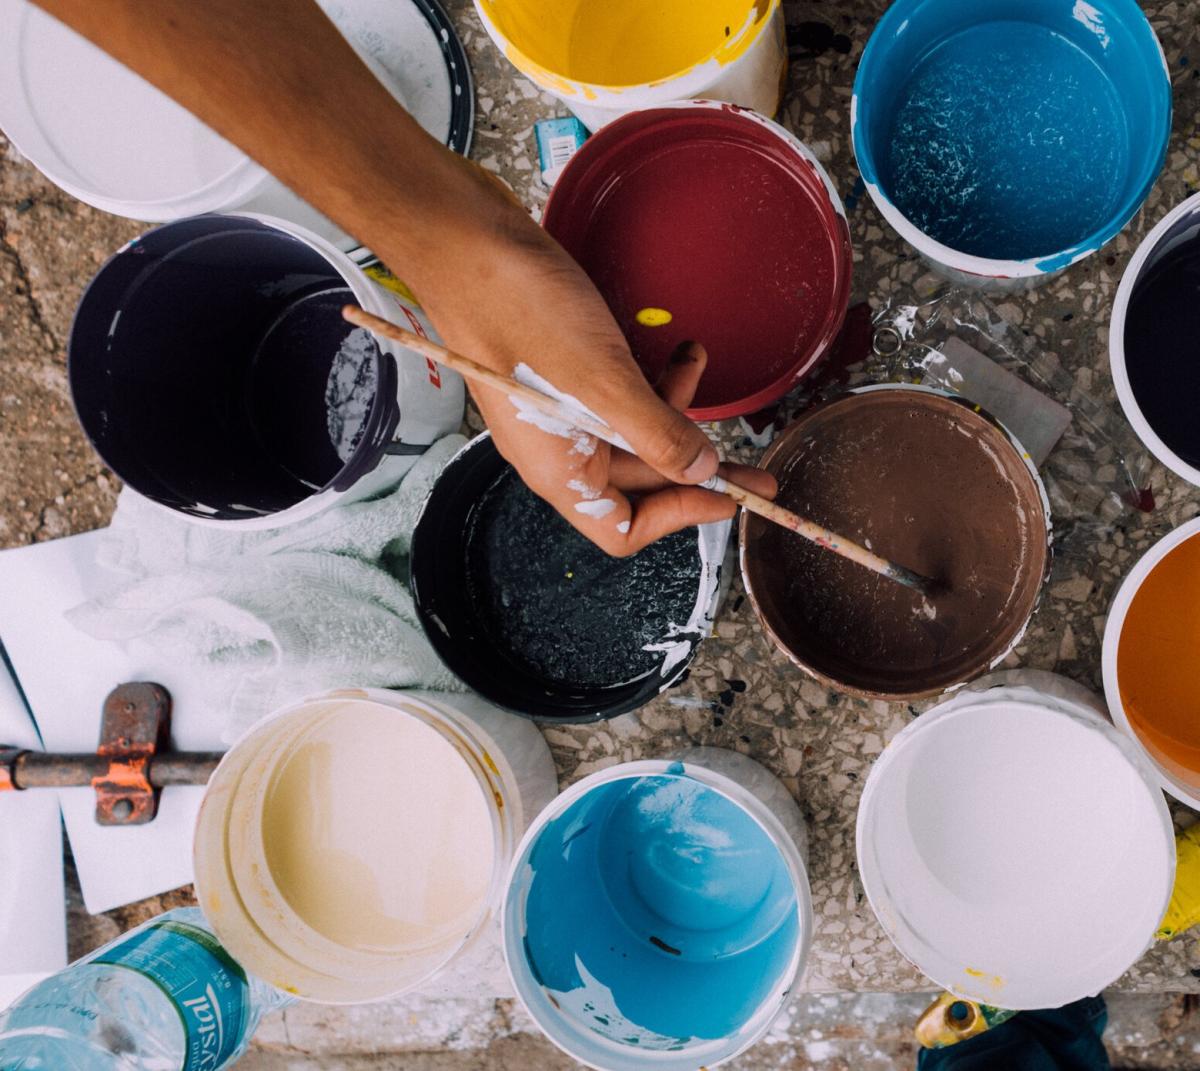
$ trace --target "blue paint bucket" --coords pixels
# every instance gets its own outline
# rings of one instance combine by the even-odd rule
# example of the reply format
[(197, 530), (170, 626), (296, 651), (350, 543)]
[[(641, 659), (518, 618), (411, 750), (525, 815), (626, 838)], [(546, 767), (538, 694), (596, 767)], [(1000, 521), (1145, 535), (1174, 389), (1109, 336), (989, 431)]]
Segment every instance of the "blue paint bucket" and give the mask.
[(757, 762), (735, 752), (699, 747), (670, 760), (648, 760), (617, 765), (587, 777), (562, 794), (535, 819), (517, 851), (503, 908), (504, 950), (513, 984), (530, 1014), (553, 1042), (574, 1058), (604, 1071), (641, 1071), (649, 1067), (681, 1071), (720, 1064), (759, 1040), (782, 1008), (804, 964), (812, 931), (811, 901), (804, 863), (806, 832), (799, 810), (783, 785)]
[(1037, 281), (1094, 252), (1120, 231), (1142, 204), (1164, 163), (1171, 122), (1171, 87), (1165, 60), (1154, 32), (1135, 0), (896, 0), (876, 26), (858, 67), (851, 110), (853, 146), (865, 185), (885, 219), (937, 269), (957, 281), (978, 285), (1003, 280)]

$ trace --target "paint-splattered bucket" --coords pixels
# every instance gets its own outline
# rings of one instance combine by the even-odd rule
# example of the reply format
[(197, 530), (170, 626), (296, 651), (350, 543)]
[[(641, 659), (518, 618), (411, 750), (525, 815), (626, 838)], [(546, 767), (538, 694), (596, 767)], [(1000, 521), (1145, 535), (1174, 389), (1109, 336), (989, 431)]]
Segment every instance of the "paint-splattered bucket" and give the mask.
[[(0, 0), (0, 125), (13, 143), (54, 183), (73, 196), (104, 211), (148, 222), (164, 222), (207, 212), (228, 211), (262, 213), (287, 219), (311, 230), (346, 251), (359, 244), (245, 154), (146, 81), (28, 0)], [(467, 153), (472, 130), (473, 94), (466, 56), (450, 22), (436, 0), (318, 0), (325, 11), (388, 90), (430, 134), (457, 151)]]
[(773, 116), (781, 100), (787, 60), (783, 9), (779, 0), (674, 0), (649, 5), (639, 0), (475, 0), (485, 28), (508, 59), (533, 82), (560, 99), (593, 131), (624, 113), (696, 96), (723, 100)]
[(626, 116), (588, 140), (566, 166), (547, 204), (543, 225), (583, 267), (601, 291), (649, 380), (655, 381), (680, 341), (700, 341), (708, 351), (708, 365), (687, 415), (699, 420), (716, 420), (754, 412), (778, 400), (814, 367), (832, 343), (845, 317), (851, 284), (852, 257), (844, 211), (832, 182), (811, 151), (777, 123), (733, 106), (711, 102), (683, 102)]
[[(510, 465), (500, 455), (488, 433), (471, 441), (448, 463), (425, 501), (413, 534), (410, 556), (410, 578), (416, 609), (426, 634), (442, 661), (472, 689), (504, 708), (545, 722), (589, 722), (636, 710), (685, 674), (699, 645), (708, 634), (729, 582), (729, 521), (706, 525), (666, 538), (688, 555), (688, 574), (666, 592), (678, 609), (678, 617), (653, 604), (647, 594), (661, 575), (650, 565), (633, 590), (589, 601), (590, 618), (572, 617), (569, 605), (581, 587), (584, 596), (619, 570), (638, 569), (638, 559), (663, 551), (658, 544), (627, 560), (608, 558), (523, 487)], [(488, 571), (489, 558), (476, 556), (492, 541), (483, 505), (501, 485), (538, 506), (532, 528), (546, 532), (547, 545), (530, 546), (537, 533), (495, 530), (494, 540), (537, 566), (530, 580), (543, 596), (535, 604), (511, 577)], [(598, 648), (616, 648), (623, 666), (631, 658), (634, 671), (617, 679), (583, 679), (585, 654)], [(547, 665), (537, 639), (541, 637), (566, 659)]]
[(1200, 394), (1200, 363), (1195, 360), (1195, 341), (1200, 335), (1200, 194), (1194, 194), (1166, 215), (1142, 241), (1124, 273), (1115, 300), (1109, 334), (1110, 366), (1120, 405), (1139, 438), (1164, 465), (1192, 484), (1200, 485), (1200, 428), (1195, 419), (1195, 406)]
[(723, 749), (697, 748), (670, 759), (625, 763), (591, 775), (564, 792), (535, 819), (517, 851), (503, 908), (504, 950), (512, 981), (525, 1007), (547, 1036), (570, 1056), (603, 1071), (692, 1070), (722, 1063), (761, 1039), (784, 1004), (805, 963), (813, 926), (807, 873), (805, 824), (795, 803), (779, 780), (751, 759)]
[(1171, 897), (1175, 862), (1173, 826), (1161, 792), (1135, 746), (1105, 718), (1100, 700), (1074, 682), (1040, 671), (1018, 670), (994, 675), (916, 719), (891, 741), (868, 775), (857, 817), (857, 851), (861, 880), (878, 920), (901, 953), (933, 981), (959, 996), (1014, 1010), (1053, 1008), (1101, 991), (1130, 967), (1149, 945)]
[(371, 280), (343, 254), (309, 231), (270, 217), (208, 215), (165, 224), (130, 243), (107, 262), (86, 289), (75, 316), (69, 344), (69, 380), (76, 413), (98, 453), (127, 486), (190, 521), (250, 529), (276, 527), (314, 514), (338, 501), (363, 499), (396, 483), (428, 446), (460, 425), (465, 397), (462, 379), (411, 351), (346, 324), (339, 310), (349, 302), (429, 336), (433, 330), (416, 305)]
[(1019, 642), (1036, 607), (1050, 565), (1051, 507), (1028, 453), (1005, 428), (968, 401), (927, 387), (875, 384), (809, 408), (773, 442), (760, 463), (780, 481), (778, 501), (890, 559), (942, 582), (942, 591), (927, 599), (745, 512), (740, 521), (740, 566), (749, 598), (766, 633), (794, 664), (828, 685), (857, 696), (897, 701), (938, 695), (1000, 663)]
[(1154, 769), (1164, 790), (1187, 805), (1200, 810), (1200, 738), (1196, 731), (1196, 706), (1200, 688), (1196, 678), (1198, 626), (1195, 615), (1200, 589), (1200, 519), (1192, 519), (1162, 538), (1134, 565), (1115, 596), (1105, 626), (1102, 661), (1105, 693), (1112, 719), (1135, 742)]
[(331, 1004), (381, 1000), (422, 983), (468, 954), (480, 972), (500, 966), (498, 911), (516, 844), (534, 815), (552, 798), (558, 786), (549, 750), (534, 727), (470, 695), (355, 689), (327, 693), (284, 709), (252, 729), (229, 751), (208, 783), (193, 842), (197, 901), (227, 951), (256, 976), (302, 998)]
[(1164, 162), (1171, 123), (1171, 88), (1165, 60), (1152, 28), (1134, 0), (985, 0), (964, 4), (949, 0), (895, 0), (877, 25), (859, 63), (851, 106), (852, 143), (863, 180), (882, 216), (938, 271), (963, 284), (1004, 288), (1032, 284), (1096, 251), (1124, 227), (1144, 200)]

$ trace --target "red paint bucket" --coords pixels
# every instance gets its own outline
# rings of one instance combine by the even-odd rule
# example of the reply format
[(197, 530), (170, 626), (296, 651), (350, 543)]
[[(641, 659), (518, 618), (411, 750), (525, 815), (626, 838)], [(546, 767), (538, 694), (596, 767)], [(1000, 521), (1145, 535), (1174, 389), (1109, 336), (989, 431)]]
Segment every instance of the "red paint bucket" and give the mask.
[(809, 149), (778, 124), (737, 106), (712, 102), (683, 102), (628, 114), (593, 135), (565, 168), (547, 204), (543, 225), (583, 267), (604, 296), (647, 378), (655, 382), (677, 344), (688, 339), (705, 345), (710, 359), (689, 415), (696, 420), (715, 420), (751, 413), (779, 399), (809, 372), (831, 345), (843, 321), (849, 299), (852, 256), (844, 210), (829, 177)]

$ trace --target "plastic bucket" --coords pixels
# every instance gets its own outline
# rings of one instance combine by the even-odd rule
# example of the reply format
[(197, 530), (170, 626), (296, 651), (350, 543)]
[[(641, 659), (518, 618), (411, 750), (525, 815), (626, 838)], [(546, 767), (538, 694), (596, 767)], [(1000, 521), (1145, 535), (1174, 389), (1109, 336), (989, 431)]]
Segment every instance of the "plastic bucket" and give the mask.
[(761, 1039), (784, 1004), (805, 963), (813, 929), (803, 818), (784, 786), (753, 759), (722, 749), (697, 748), (670, 759), (628, 762), (593, 774), (566, 790), (535, 819), (517, 851), (503, 907), (504, 951), (513, 983), (525, 1007), (548, 1037), (573, 1058), (605, 1071), (712, 1068)]
[(612, 717), (639, 708), (685, 674), (702, 639), (708, 635), (728, 583), (727, 551), (732, 522), (708, 524), (666, 538), (628, 559), (609, 558), (527, 490), (486, 433), (469, 442), (444, 469), (424, 503), (413, 534), (410, 553), (410, 583), (418, 616), (430, 642), (446, 666), (487, 700), (514, 712), (548, 722), (583, 722)]
[(647, 377), (655, 382), (678, 343), (690, 339), (705, 344), (709, 361), (688, 415), (698, 420), (715, 420), (755, 412), (783, 396), (814, 367), (833, 342), (844, 319), (850, 292), (852, 256), (844, 210), (830, 179), (810, 150), (778, 124), (725, 103), (686, 102), (625, 116), (588, 140), (562, 171), (545, 209), (544, 226), (584, 268), (606, 299)]
[(1198, 695), (1196, 672), (1200, 625), (1195, 612), (1200, 603), (1200, 519), (1193, 519), (1163, 537), (1140, 559), (1122, 583), (1111, 606), (1105, 628), (1102, 659), (1105, 695), (1114, 723), (1133, 739), (1154, 769), (1162, 787), (1179, 801), (1200, 810), (1200, 737), (1196, 732)]
[(505, 56), (531, 81), (560, 99), (593, 131), (624, 113), (687, 98), (703, 97), (726, 101), (772, 116), (780, 105), (787, 63), (784, 17), (780, 0), (672, 0), (651, 5), (633, 0), (475, 0), (483, 25)]
[(531, 819), (554, 795), (557, 779), (548, 749), (534, 727), (471, 696), (353, 689), (327, 693), (282, 710), (255, 727), (229, 751), (209, 782), (197, 821), (194, 849), (197, 900), (225, 948), (248, 970), (278, 988), (305, 999), (328, 1003), (353, 1003), (385, 999), (425, 981), (495, 929), (506, 875), (516, 844)]
[[(164, 222), (207, 212), (235, 210), (276, 215), (310, 229), (346, 251), (358, 244), (255, 162), (145, 80), (27, 0), (0, 0), (0, 129), (54, 183), (73, 196), (103, 211), (149, 222)], [(464, 154), (469, 147), (474, 99), (465, 54), (437, 0), (319, 0), (320, 4), (383, 84), (428, 132)]]
[(1164, 163), (1171, 124), (1171, 87), (1165, 59), (1150, 24), (1134, 0), (981, 0), (967, 5), (950, 0), (896, 0), (879, 21), (859, 61), (851, 107), (853, 148), (864, 183), (881, 214), (933, 267), (954, 280), (971, 285), (1013, 286), (1034, 283), (1096, 251), (1123, 228), (1143, 202)]
[(212, 215), (169, 223), (136, 239), (107, 261), (83, 294), (69, 342), (69, 378), (73, 401), (83, 428), (103, 459), (123, 481), (145, 497), (189, 519), (250, 529), (280, 526), (316, 513), (337, 501), (365, 498), (396, 483), (426, 448), (461, 423), (465, 391), (460, 377), (391, 342), (380, 342), (341, 319), (341, 306), (349, 301), (428, 335), (433, 331), (416, 306), (372, 282), (345, 256), (311, 232), (269, 217)]
[(1169, 212), (1142, 241), (1125, 271), (1116, 295), (1109, 333), (1110, 367), (1121, 407), (1139, 438), (1164, 465), (1192, 484), (1200, 485), (1200, 434), (1194, 416), (1196, 400), (1200, 397), (1200, 368), (1194, 358), (1194, 348), (1179, 340), (1194, 340), (1200, 332), (1200, 194), (1195, 194)]
[(878, 920), (901, 953), (934, 982), (962, 997), (1014, 1010), (1053, 1008), (1099, 992), (1126, 971), (1148, 948), (1172, 894), (1175, 864), (1173, 826), (1163, 797), (1135, 746), (1109, 723), (1096, 696), (1072, 682), (1045, 672), (1019, 670), (995, 675), (919, 717), (903, 729), (886, 748), (867, 778), (857, 818), (857, 852), (861, 880)]
[(747, 592), (764, 631), (792, 662), (822, 682), (853, 695), (897, 701), (937, 695), (999, 664), (1019, 642), (1035, 609), (1050, 565), (1051, 514), (1045, 490), (1027, 453), (1005, 428), (968, 401), (925, 387), (881, 385), (860, 389), (808, 409), (775, 439), (760, 463), (780, 481), (779, 502), (907, 567), (942, 582), (944, 590), (929, 600), (745, 512), (740, 521), (740, 561)]

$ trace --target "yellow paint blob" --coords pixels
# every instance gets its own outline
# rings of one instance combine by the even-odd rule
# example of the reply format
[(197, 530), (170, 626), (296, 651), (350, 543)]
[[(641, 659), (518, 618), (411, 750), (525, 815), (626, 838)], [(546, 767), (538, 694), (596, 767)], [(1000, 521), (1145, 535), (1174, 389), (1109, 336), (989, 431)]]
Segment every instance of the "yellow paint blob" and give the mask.
[(641, 325), (652, 327), (663, 326), (670, 323), (674, 317), (668, 310), (654, 307), (647, 307), (638, 311), (635, 318)]
[(512, 46), (509, 56), (520, 67), (524, 60), (550, 74), (576, 82), (611, 87), (640, 85), (671, 78), (715, 56), (724, 64), (736, 58), (753, 42), (771, 6), (770, 0), (482, 0), (486, 15)]
[(432, 728), (389, 707), (361, 702), (343, 705), (302, 737), (267, 787), (262, 816), (263, 843), (271, 875), (289, 905), (303, 921), (330, 940), (349, 949), (395, 953), (424, 950), (465, 938), (484, 908), (493, 865), (494, 847), (491, 818), (481, 787), (453, 745)]
[(1161, 940), (1169, 939), (1200, 923), (1200, 823), (1195, 823), (1176, 837), (1177, 860), (1175, 881), (1168, 909), (1155, 936)]

